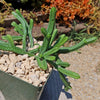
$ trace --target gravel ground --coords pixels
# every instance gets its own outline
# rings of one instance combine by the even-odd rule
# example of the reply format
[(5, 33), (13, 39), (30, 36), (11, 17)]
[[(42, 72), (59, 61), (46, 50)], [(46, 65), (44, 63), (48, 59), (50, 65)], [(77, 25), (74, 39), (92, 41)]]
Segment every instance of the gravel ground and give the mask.
[[(50, 72), (51, 72), (52, 68), (48, 63), (48, 69), (46, 71), (41, 69), (38, 65), (36, 60), (34, 56), (30, 57), (29, 58), (27, 54), (23, 55), (17, 55), (14, 53), (10, 52), (7, 54), (2, 53), (2, 50), (0, 50), (0, 70), (10, 74), (21, 79), (34, 85), (35, 86), (40, 86), (40, 87), (44, 85), (45, 81), (46, 82)], [(38, 45), (36, 45), (32, 48), (27, 48), (30, 50), (35, 49), (40, 45), (41, 45), (42, 45), (43, 41), (36, 41), (35, 39), (35, 43), (38, 44), (40, 44)], [(22, 48), (22, 45), (18, 45), (16, 46)]]
[[(72, 89), (68, 91), (72, 96), (72, 98), (68, 98), (68, 100), (100, 100), (100, 43), (94, 43), (96, 44), (88, 45), (87, 45), (83, 47), (79, 50), (80, 52), (75, 51), (68, 54), (64, 54), (60, 55), (61, 59), (64, 61), (66, 61), (70, 63), (71, 65), (68, 69), (73, 71), (79, 73), (81, 77), (80, 79), (75, 79), (68, 77), (68, 79), (71, 83)], [(2, 96), (1, 94), (0, 99), (0, 100), (4, 100), (1, 98)], [(66, 99), (62, 99), (60, 100), (64, 100)]]
[(68, 78), (71, 83), (72, 89), (68, 92), (72, 95), (72, 99), (67, 99), (70, 100), (100, 100), (100, 43), (95, 43), (95, 45), (89, 45), (85, 46), (79, 50), (80, 52), (81, 53), (75, 52), (77, 51), (68, 54), (60, 55), (60, 56), (64, 62), (65, 61), (66, 61), (70, 63), (72, 65), (67, 69), (69, 69), (80, 74), (81, 78), (77, 80), (78, 79), (73, 79), (68, 77)]

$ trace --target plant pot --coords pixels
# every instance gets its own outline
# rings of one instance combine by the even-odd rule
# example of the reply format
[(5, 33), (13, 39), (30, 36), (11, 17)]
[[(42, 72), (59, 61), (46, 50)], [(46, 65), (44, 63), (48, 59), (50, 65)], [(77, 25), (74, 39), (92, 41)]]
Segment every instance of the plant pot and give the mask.
[[(13, 76), (0, 70), (0, 90), (2, 93), (5, 99), (6, 100), (39, 100), (40, 97), (46, 83), (45, 81), (45, 84), (41, 87), (37, 87), (20, 79)], [(50, 74), (50, 76), (49, 74), (47, 81), (51, 75), (52, 74), (52, 70)]]

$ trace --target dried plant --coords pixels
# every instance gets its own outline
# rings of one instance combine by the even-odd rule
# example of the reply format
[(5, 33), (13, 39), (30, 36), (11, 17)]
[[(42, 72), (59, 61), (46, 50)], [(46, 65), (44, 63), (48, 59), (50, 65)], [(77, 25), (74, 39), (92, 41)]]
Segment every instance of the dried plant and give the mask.
[(88, 17), (92, 14), (94, 13), (94, 8), (91, 4), (90, 2), (89, 4), (89, 0), (69, 0), (71, 1), (67, 0), (46, 0), (46, 3), (42, 5), (43, 14), (44, 13), (48, 13), (50, 9), (50, 8), (55, 7), (56, 7), (57, 11), (56, 16), (57, 20), (61, 23), (64, 23), (68, 25), (72, 25), (69, 23), (74, 20), (76, 15), (77, 16), (78, 16), (82, 18), (83, 19), (87, 18)]

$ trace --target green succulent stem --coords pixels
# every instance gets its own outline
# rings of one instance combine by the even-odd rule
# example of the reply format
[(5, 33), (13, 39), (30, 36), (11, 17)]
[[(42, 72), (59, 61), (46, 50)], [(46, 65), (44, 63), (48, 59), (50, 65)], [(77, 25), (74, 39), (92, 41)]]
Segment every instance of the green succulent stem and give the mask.
[(62, 75), (62, 73), (58, 71), (59, 73), (59, 75), (65, 87), (64, 86), (65, 91), (67, 91), (72, 88), (70, 84), (71, 83), (67, 81), (64, 75), (63, 73)]
[[(29, 25), (22, 15), (18, 9), (14, 12), (11, 13), (19, 20), (20, 24), (15, 23), (17, 22), (12, 22), (12, 26), (15, 28), (13, 29), (21, 35), (19, 36), (12, 36), (10, 35), (2, 36), (2, 39), (6, 40), (8, 42), (1, 41), (0, 39), (0, 50), (9, 51), (19, 54), (24, 55), (24, 54), (28, 54), (28, 56), (35, 56), (36, 59), (39, 67), (44, 70), (47, 70), (48, 68), (48, 63), (54, 67), (59, 73), (59, 75), (61, 79), (64, 84), (66, 92), (69, 89), (71, 89), (71, 87), (70, 83), (66, 80), (66, 76), (67, 76), (71, 77), (75, 79), (79, 79), (80, 78), (79, 74), (66, 69), (66, 68), (70, 66), (70, 64), (66, 62), (64, 62), (60, 59), (59, 54), (64, 53), (64, 54), (67, 53), (74, 51), (82, 47), (83, 46), (93, 42), (96, 41), (97, 38), (95, 37), (88, 39), (83, 39), (82, 41), (75, 45), (70, 47), (63, 47), (64, 43), (66, 43), (68, 41), (68, 37), (64, 34), (60, 35), (57, 40), (56, 38), (58, 30), (56, 28), (55, 24), (56, 20), (55, 19), (56, 13), (56, 9), (57, 8), (53, 7), (50, 12), (49, 18), (49, 22), (48, 27), (47, 29), (43, 28), (41, 28), (41, 31), (44, 36), (43, 42), (42, 46), (37, 47), (37, 48), (32, 50), (28, 50), (28, 48), (33, 48), (34, 46), (34, 38), (32, 36), (32, 31), (34, 22), (33, 19), (30, 19)], [(22, 41), (23, 48), (22, 49), (18, 47), (14, 44), (14, 41), (20, 41), (18, 40)], [(30, 47), (27, 46), (28, 42), (30, 43)]]
[(84, 38), (82, 41), (75, 45), (70, 47), (61, 47), (58, 52), (59, 53), (68, 53), (76, 50), (82, 47), (83, 47), (83, 46), (96, 41), (97, 39), (97, 37), (92, 37), (94, 38), (86, 39)]

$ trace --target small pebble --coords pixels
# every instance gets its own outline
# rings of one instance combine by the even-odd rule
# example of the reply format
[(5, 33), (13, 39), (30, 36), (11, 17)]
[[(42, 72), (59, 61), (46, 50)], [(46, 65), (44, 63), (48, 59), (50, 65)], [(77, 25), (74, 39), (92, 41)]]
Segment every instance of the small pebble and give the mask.
[(8, 67), (3, 65), (0, 65), (0, 70), (5, 71), (7, 71)]
[(45, 82), (47, 80), (45, 76), (40, 76), (40, 80), (43, 82)]
[(15, 70), (14, 71), (15, 65), (14, 67), (13, 63), (11, 63), (8, 68), (7, 72), (13, 74), (14, 74)]
[(23, 55), (21, 56), (22, 60), (24, 60), (28, 58), (28, 54)]
[(4, 64), (5, 63), (5, 59), (4, 58), (0, 58), (0, 64)]
[(18, 66), (20, 68), (22, 64), (22, 62), (18, 62), (15, 64), (17, 68)]
[(34, 82), (38, 80), (38, 75), (33, 74), (28, 77)]
[(43, 43), (43, 41), (38, 41), (38, 43), (41, 47)]
[(33, 85), (38, 86), (39, 86), (39, 85), (41, 82), (41, 80), (36, 80), (38, 81), (33, 82)]
[(14, 54), (9, 54), (9, 58), (11, 62), (11, 63), (15, 64), (17, 60), (16, 57), (16, 55)]
[(17, 73), (15, 74), (24, 75), (24, 71), (21, 70), (23, 69), (19, 69), (15, 72)]

